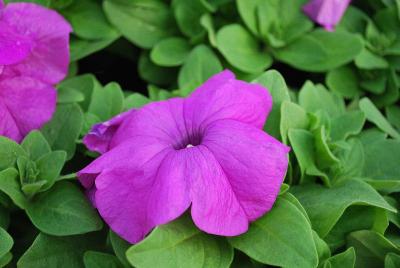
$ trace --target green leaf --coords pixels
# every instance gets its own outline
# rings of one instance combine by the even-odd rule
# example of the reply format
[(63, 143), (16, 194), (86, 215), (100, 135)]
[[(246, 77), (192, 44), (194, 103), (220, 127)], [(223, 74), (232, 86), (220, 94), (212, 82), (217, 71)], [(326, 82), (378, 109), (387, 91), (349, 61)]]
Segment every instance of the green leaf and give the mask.
[(25, 197), (25, 196), (21, 190), (21, 186), (18, 177), (18, 171), (14, 168), (9, 168), (0, 172), (0, 191), (1, 191), (8, 195), (15, 204), (19, 207), (23, 209), (27, 206), (27, 201)]
[(194, 267), (229, 268), (233, 258), (233, 250), (226, 241), (222, 238), (213, 237), (205, 234), (196, 228), (191, 221), (189, 217), (184, 216), (177, 220), (168, 224), (157, 227), (149, 236), (139, 243), (131, 247), (126, 254), (129, 261), (132, 265), (138, 268), (145, 267)]
[(139, 93), (134, 93), (125, 98), (123, 108), (124, 106), (124, 110), (128, 110), (134, 108), (139, 108), (146, 104), (150, 102), (149, 98)]
[(208, 39), (211, 46), (215, 48), (217, 47), (216, 33), (215, 31), (214, 22), (212, 17), (210, 14), (206, 13), (205, 15), (204, 13), (200, 19), (200, 23), (206, 30), (208, 34)]
[(364, 167), (363, 172), (364, 177), (376, 180), (400, 180), (400, 167), (399, 163), (400, 155), (400, 141), (396, 140), (388, 140), (379, 141), (369, 144), (364, 145), (365, 157), (365, 163)]
[(366, 205), (378, 207), (391, 211), (395, 211), (373, 188), (363, 181), (356, 179), (351, 179), (335, 184), (333, 187), (329, 188), (315, 184), (311, 185), (292, 186), (289, 191), (295, 195), (306, 210), (311, 220), (313, 228), (319, 235), (320, 237), (324, 238), (337, 222), (347, 208), (352, 205)]
[(385, 221), (386, 228), (388, 223), (386, 213), (384, 209), (374, 207), (357, 205), (355, 206), (351, 206), (345, 210), (345, 211), (338, 221), (329, 233), (324, 239), (329, 245), (332, 250), (335, 251), (346, 244), (346, 236), (350, 233), (359, 230), (374, 230), (378, 232), (383, 232), (386, 230), (381, 230), (381, 223)]
[(339, 164), (339, 160), (333, 153), (328, 145), (326, 131), (324, 126), (322, 126), (317, 129), (314, 132), (315, 145), (316, 157), (317, 166), (322, 169), (326, 169), (334, 167), (335, 165)]
[(340, 159), (340, 164), (338, 168), (332, 171), (335, 175), (335, 180), (347, 179), (350, 178), (359, 177), (362, 175), (362, 171), (364, 167), (365, 161), (365, 155), (363, 146), (361, 142), (356, 138), (352, 138), (346, 142), (346, 148), (341, 148), (335, 152), (335, 156)]
[(10, 221), (10, 214), (8, 210), (0, 203), (0, 227), (6, 229), (8, 228)]
[(384, 264), (385, 266), (385, 268), (393, 268), (400, 267), (400, 255), (392, 253), (388, 253), (385, 258)]
[(325, 111), (329, 116), (334, 117), (339, 116), (345, 112), (345, 108), (344, 101), (340, 98), (327, 90), (326, 88), (321, 85), (314, 85), (311, 81), (307, 81), (303, 86), (300, 91), (299, 96), (299, 103), (307, 112), (311, 113), (315, 113), (319, 111)]
[(171, 37), (162, 40), (154, 46), (151, 52), (150, 56), (152, 61), (158, 65), (168, 67), (175, 66), (179, 66), (183, 63), (190, 52), (191, 48), (190, 44), (188, 43), (186, 39), (178, 37)]
[(140, 77), (145, 80), (153, 84), (160, 85), (168, 85), (176, 81), (176, 68), (167, 68), (156, 65), (151, 61), (149, 56), (146, 51), (142, 51), (142, 52), (139, 58), (138, 69)]
[(283, 141), (286, 145), (288, 142), (288, 133), (290, 129), (307, 129), (309, 125), (309, 119), (306, 112), (302, 107), (295, 103), (287, 101), (283, 101), (280, 109), (281, 114), (280, 127), (280, 133)]
[(21, 146), (14, 141), (10, 139), (3, 136), (0, 136), (0, 171), (2, 170), (10, 167), (14, 167), (16, 161), (19, 156), (26, 156), (26, 153)]
[(1, 240), (0, 247), (0, 258), (2, 257), (10, 251), (14, 243), (12, 238), (4, 229), (0, 227), (0, 242)]
[(113, 255), (112, 255), (105, 253), (93, 251), (86, 251), (83, 258), (85, 268), (117, 268), (122, 267), (120, 263), (117, 258)]
[(12, 260), (13, 256), (11, 252), (9, 252), (2, 257), (0, 257), (0, 267), (3, 267), (7, 266), (7, 263), (8, 265), (11, 260)]
[(88, 56), (107, 47), (116, 40), (114, 38), (103, 39), (97, 40), (84, 40), (77, 38), (72, 37), (70, 41), (70, 57), (71, 61), (76, 61)]
[(76, 146), (76, 141), (79, 136), (81, 130), (83, 125), (83, 115), (82, 111), (78, 105), (74, 103), (75, 104), (59, 104), (56, 111), (53, 116), (52, 120), (45, 125), (42, 129), (42, 133), (46, 138), (53, 150), (62, 150), (67, 152), (67, 159), (71, 159), (74, 154)]
[(115, 233), (110, 229), (109, 234), (111, 245), (115, 253), (115, 254), (124, 267), (131, 267), (128, 261), (126, 256), (126, 252), (131, 245), (126, 241), (121, 238)]
[(385, 69), (389, 67), (389, 66), (388, 62), (384, 58), (373, 53), (365, 47), (361, 52), (355, 59), (355, 64), (358, 68), (363, 69), (371, 70), (376, 69)]
[(178, 81), (180, 92), (183, 97), (187, 95), (213, 75), (223, 70), (222, 66), (218, 58), (212, 50), (208, 46), (202, 45), (198, 45), (191, 51), (184, 64), (180, 70), (179, 74)]
[(329, 247), (323, 239), (321, 239), (315, 231), (312, 231), (314, 241), (315, 245), (318, 255), (319, 263), (323, 262), (331, 256), (331, 252)]
[(353, 98), (360, 95), (361, 91), (358, 85), (358, 79), (356, 74), (353, 69), (349, 66), (343, 66), (332, 70), (327, 73), (326, 78), (326, 83), (329, 88), (336, 93), (343, 97), (348, 98)]
[(22, 148), (28, 153), (30, 159), (35, 161), (36, 160), (46, 154), (50, 152), (51, 152), (51, 150), (50, 146), (45, 138), (40, 131), (36, 130), (35, 130), (31, 132), (24, 138), (24, 139), (21, 144)]
[(348, 246), (352, 246), (355, 248), (356, 256), (356, 267), (364, 268), (375, 267), (383, 267), (386, 254), (391, 252), (393, 253), (400, 254), (400, 249), (398, 248), (392, 243), (382, 235), (376, 232), (366, 230), (362, 230), (351, 233), (348, 237)]
[(289, 140), (300, 167), (301, 174), (300, 183), (304, 183), (309, 176), (317, 176), (321, 178), (325, 184), (329, 186), (331, 184), (329, 179), (326, 174), (321, 171), (316, 164), (315, 141), (313, 135), (308, 131), (300, 129), (290, 129), (288, 133)]
[(172, 8), (179, 28), (183, 34), (191, 38), (195, 38), (199, 36), (204, 33), (204, 29), (200, 26), (200, 19), (202, 15), (208, 11), (206, 7), (201, 0), (193, 0), (189, 1), (185, 0), (172, 0)]
[(355, 264), (356, 256), (355, 251), (353, 247), (350, 247), (345, 251), (341, 253), (335, 255), (331, 257), (325, 262), (323, 267), (326, 268), (353, 268)]
[(37, 167), (39, 171), (38, 179), (45, 181), (45, 185), (40, 190), (43, 191), (50, 189), (53, 185), (60, 174), (65, 162), (66, 158), (66, 152), (62, 151), (55, 151), (47, 154), (43, 156), (36, 161)]
[(290, 43), (312, 29), (314, 24), (310, 20), (302, 11), (302, 6), (307, 2), (304, 0), (267, 0), (265, 1), (260, 1), (256, 10), (256, 15), (258, 19), (258, 24), (261, 37), (267, 40), (272, 47), (281, 47)]
[(367, 97), (364, 98), (360, 100), (359, 105), (360, 109), (364, 112), (367, 119), (369, 121), (373, 123), (380, 128), (380, 129), (394, 138), (400, 139), (400, 134), (395, 130), (381, 113), (376, 107)]
[(331, 70), (352, 61), (361, 51), (363, 47), (363, 42), (359, 36), (345, 32), (336, 31), (334, 32), (329, 32), (317, 29), (310, 33), (304, 35), (297, 39), (287, 46), (280, 49), (275, 50), (275, 55), (277, 59), (301, 70), (315, 72), (323, 72)]
[(272, 58), (269, 53), (260, 49), (260, 45), (253, 35), (250, 33), (242, 26), (238, 24), (231, 24), (225, 26), (218, 31), (217, 36), (217, 46), (219, 50), (230, 64), (240, 70), (247, 73), (255, 73), (262, 72), (272, 64)]
[(280, 108), (283, 101), (290, 101), (290, 97), (288, 88), (284, 79), (278, 71), (274, 70), (270, 70), (259, 76), (252, 82), (260, 84), (267, 88), (273, 99), (273, 104), (271, 112), (269, 113), (265, 127), (266, 132), (275, 137), (280, 139), (280, 130), (281, 112)]
[(104, 14), (101, 6), (99, 2), (94, 0), (81, 0), (75, 1), (61, 12), (71, 24), (74, 30), (74, 34), (81, 38), (86, 39), (98, 40), (101, 39), (116, 39), (119, 37), (119, 33), (109, 24)]
[(94, 86), (91, 96), (90, 105), (89, 103), (88, 112), (93, 114), (97, 116), (101, 121), (105, 121), (122, 112), (124, 98), (122, 90), (120, 86), (116, 82), (111, 82), (102, 88), (100, 84)]
[(347, 138), (352, 135), (356, 135), (361, 132), (366, 120), (364, 113), (359, 111), (349, 111), (339, 116), (334, 118), (331, 122), (331, 127), (330, 136), (332, 141), (336, 141), (348, 139)]
[(60, 236), (79, 234), (81, 234), (102, 229), (102, 222), (97, 213), (93, 208), (86, 197), (77, 186), (69, 182), (59, 182), (49, 191), (37, 195), (26, 207), (26, 211), (33, 224), (41, 231), (48, 234)]
[(257, 10), (259, 5), (263, 0), (236, 0), (236, 3), (238, 11), (241, 17), (245, 24), (250, 30), (254, 35), (259, 35), (259, 28), (258, 24), (259, 24), (257, 13)]
[(121, 32), (123, 36), (136, 45), (142, 48), (150, 48), (164, 38), (172, 35), (175, 31), (175, 29), (172, 15), (166, 3), (156, 0), (107, 0), (102, 4), (107, 17), (112, 24)]
[(272, 210), (252, 224), (247, 233), (229, 239), (230, 243), (237, 249), (241, 250), (253, 259), (263, 263), (276, 266), (291, 267), (317, 267), (318, 261), (318, 257), (313, 238), (312, 229), (307, 219), (299, 209), (282, 195), (278, 198)]
[(63, 237), (50, 236), (42, 233), (39, 233), (33, 243), (22, 256), (18, 261), (17, 266), (23, 268), (40, 268), (47, 267), (70, 268), (85, 268), (83, 261), (83, 255), (87, 250), (100, 248), (101, 242), (95, 234)]
[(393, 106), (389, 106), (385, 107), (386, 114), (387, 118), (388, 121), (399, 130), (400, 130), (400, 107), (399, 107), (395, 105), (391, 105)]

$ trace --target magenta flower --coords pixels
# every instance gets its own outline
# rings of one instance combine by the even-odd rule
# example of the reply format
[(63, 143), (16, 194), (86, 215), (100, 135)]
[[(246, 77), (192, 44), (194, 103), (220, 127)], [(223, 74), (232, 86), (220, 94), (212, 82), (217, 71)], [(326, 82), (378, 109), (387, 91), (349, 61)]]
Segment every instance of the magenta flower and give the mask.
[(191, 206), (191, 213), (194, 223), (202, 230), (208, 233), (227, 236), (233, 236), (246, 232), (249, 222), (255, 220), (271, 209), (278, 194), (288, 166), (287, 155), (289, 148), (264, 132), (262, 128), (272, 105), (272, 100), (267, 90), (261, 86), (236, 80), (230, 71), (225, 71), (212, 77), (187, 98), (177, 98), (148, 104), (140, 109), (131, 111), (118, 118), (94, 127), (85, 140), (86, 147), (104, 153), (78, 174), (81, 182), (89, 190), (89, 195), (101, 215), (114, 231), (131, 243), (139, 242), (154, 226), (167, 223), (179, 217)]
[(69, 34), (72, 30), (69, 24), (58, 13), (35, 4), (27, 3), (11, 3), (6, 5), (0, 0), (0, 124), (0, 134), (19, 141), (32, 129), (40, 128), (44, 123), (50, 119), (55, 108), (56, 100), (56, 91), (52, 86), (64, 78), (67, 73), (69, 61)]
[(304, 12), (313, 20), (324, 27), (327, 31), (333, 31), (335, 26), (339, 22), (351, 1), (352, 0), (311, 0), (305, 5), (303, 7)]

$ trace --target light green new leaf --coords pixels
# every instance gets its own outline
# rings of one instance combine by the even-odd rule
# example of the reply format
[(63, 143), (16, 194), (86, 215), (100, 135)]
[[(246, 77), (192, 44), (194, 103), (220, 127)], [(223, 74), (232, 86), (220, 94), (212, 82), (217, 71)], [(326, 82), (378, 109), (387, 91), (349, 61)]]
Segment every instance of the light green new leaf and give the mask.
[(307, 219), (302, 212), (293, 203), (282, 196), (278, 197), (278, 198), (271, 211), (256, 221), (252, 223), (247, 233), (229, 239), (230, 243), (237, 249), (242, 251), (252, 258), (260, 262), (274, 266), (308, 268), (313, 267), (317, 267), (318, 261), (318, 254), (315, 246), (311, 227)]
[(162, 1), (156, 0), (107, 0), (103, 2), (103, 7), (107, 17), (112, 24), (121, 32), (123, 36), (136, 45), (142, 48), (151, 48), (158, 42), (164, 38), (172, 35), (176, 30), (171, 12), (167, 4)]
[(30, 159), (34, 161), (46, 154), (51, 152), (51, 150), (50, 146), (45, 138), (40, 131), (36, 130), (35, 130), (31, 132), (24, 138), (24, 139), (21, 144), (22, 148), (28, 153)]
[(21, 190), (21, 187), (20, 182), (18, 176), (18, 171), (14, 168), (9, 168), (0, 172), (0, 190), (10, 197), (13, 202), (19, 207), (23, 209), (27, 206), (27, 201), (25, 196)]
[(150, 56), (152, 61), (157, 64), (161, 66), (169, 67), (174, 66), (179, 66), (183, 63), (190, 52), (191, 46), (186, 39), (178, 37), (172, 37), (164, 39), (155, 45), (152, 50)]
[(179, 74), (178, 81), (180, 92), (183, 97), (187, 95), (213, 75), (219, 72), (223, 69), (221, 64), (218, 58), (212, 50), (208, 46), (202, 45), (198, 45), (191, 51), (189, 55), (186, 59), (184, 64), (180, 70)]
[(382, 235), (376, 232), (372, 231), (364, 230), (360, 230), (362, 231), (357, 231), (350, 234), (347, 239), (348, 241), (346, 245), (355, 247), (356, 257), (356, 263), (355, 267), (360, 268), (366, 268), (383, 267), (384, 263), (385, 257), (388, 253), (400, 254), (400, 249)]
[(99, 83), (95, 83), (91, 96), (90, 103), (87, 111), (97, 116), (101, 121), (105, 121), (118, 114), (122, 112), (124, 98), (122, 90), (120, 86), (116, 82), (111, 82), (103, 88)]
[(63, 151), (54, 151), (40, 157), (36, 162), (37, 167), (39, 171), (38, 179), (46, 181), (43, 187), (41, 187), (41, 192), (50, 189), (53, 185), (60, 174), (65, 162), (66, 158), (66, 153)]
[(205, 234), (196, 228), (191, 221), (189, 217), (184, 216), (177, 220), (166, 225), (159, 226), (145, 239), (139, 243), (131, 247), (126, 253), (128, 260), (134, 267), (141, 268), (151, 267), (178, 268), (184, 268), (189, 267), (194, 268), (199, 267), (222, 268), (229, 268), (233, 258), (233, 250), (224, 238), (213, 237)]
[(19, 144), (12, 140), (3, 136), (0, 136), (0, 171), (7, 168), (14, 167), (16, 161), (19, 156), (27, 156), (27, 154)]
[(400, 139), (400, 134), (395, 130), (381, 113), (376, 107), (369, 99), (365, 97), (365, 98), (361, 99), (359, 103), (360, 108), (365, 114), (366, 118), (380, 128), (380, 129), (394, 138)]
[(225, 26), (218, 31), (217, 36), (217, 46), (219, 50), (231, 65), (240, 70), (247, 73), (258, 73), (263, 71), (271, 65), (273, 60), (269, 53), (261, 50), (257, 39), (242, 26), (238, 24), (231, 24)]
[(280, 126), (280, 133), (283, 141), (286, 145), (288, 142), (288, 133), (290, 129), (307, 129), (309, 126), (309, 119), (306, 112), (302, 107), (295, 103), (287, 101), (283, 101), (281, 105), (280, 111), (281, 115)]
[(353, 60), (361, 51), (363, 47), (362, 39), (358, 35), (339, 31), (332, 32), (328, 32), (324, 30), (318, 29), (302, 36), (283, 48), (276, 49), (274, 53), (277, 59), (301, 70), (315, 72), (323, 72), (328, 71), (343, 65)]
[(366, 205), (379, 207), (391, 211), (397, 211), (387, 203), (380, 194), (373, 189), (369, 184), (357, 179), (350, 179), (337, 184), (330, 188), (315, 184), (311, 184), (291, 187), (289, 191), (295, 195), (306, 210), (311, 220), (313, 228), (323, 239), (338, 221), (339, 219), (347, 208), (352, 205)]
[(86, 197), (77, 186), (69, 182), (59, 182), (49, 191), (39, 194), (26, 206), (26, 211), (33, 224), (40, 230), (45, 233), (53, 235), (61, 236), (81, 234), (102, 229), (103, 224), (97, 213), (93, 208)]
[(330, 92), (324, 87), (321, 85), (314, 85), (311, 81), (307, 81), (300, 90), (299, 95), (299, 103), (307, 112), (311, 113), (315, 113), (319, 111), (324, 111), (331, 117), (336, 117), (341, 115), (345, 112), (345, 108), (344, 101), (339, 97)]
[(352, 135), (356, 135), (361, 132), (364, 125), (366, 119), (364, 113), (360, 111), (349, 111), (339, 116), (334, 118), (331, 122), (331, 126), (330, 137), (332, 141), (336, 141), (348, 139), (347, 138)]

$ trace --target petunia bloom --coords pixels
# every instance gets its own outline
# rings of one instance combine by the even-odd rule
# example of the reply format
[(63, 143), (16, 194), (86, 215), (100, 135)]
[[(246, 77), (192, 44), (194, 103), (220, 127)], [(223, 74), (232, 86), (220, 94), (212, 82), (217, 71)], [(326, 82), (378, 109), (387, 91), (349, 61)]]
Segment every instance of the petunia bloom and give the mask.
[(114, 231), (131, 243), (138, 242), (157, 225), (168, 223), (181, 215), (190, 207), (192, 219), (201, 230), (215, 235), (234, 236), (246, 232), (250, 221), (254, 221), (272, 208), (284, 179), (288, 164), (288, 147), (266, 133), (262, 129), (272, 105), (272, 99), (266, 88), (256, 84), (252, 84), (237, 80), (230, 71), (224, 71), (214, 76), (197, 89), (188, 98), (175, 98), (148, 104), (139, 109), (131, 111), (102, 125), (96, 125), (85, 139), (85, 143), (88, 148), (99, 151), (102, 155), (77, 174), (82, 184), (87, 189), (92, 201), (101, 215)]
[(45, 8), (39, 5), (30, 3), (11, 3), (5, 6), (2, 0), (0, 6), (0, 134), (19, 141), (32, 129), (40, 128), (44, 123), (50, 119), (54, 111), (56, 102), (56, 92), (53, 86), (66, 76), (69, 62), (69, 34), (72, 30), (67, 21), (56, 12)]
[(333, 31), (335, 26), (339, 22), (351, 1), (352, 0), (311, 0), (305, 5), (303, 7), (304, 12), (313, 20), (324, 27), (327, 31)]

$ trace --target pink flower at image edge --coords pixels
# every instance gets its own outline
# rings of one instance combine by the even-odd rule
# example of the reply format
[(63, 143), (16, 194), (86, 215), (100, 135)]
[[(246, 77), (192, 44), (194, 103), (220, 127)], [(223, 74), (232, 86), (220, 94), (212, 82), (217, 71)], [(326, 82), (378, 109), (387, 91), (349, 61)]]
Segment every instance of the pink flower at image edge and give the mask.
[(307, 4), (303, 6), (303, 11), (313, 20), (324, 27), (328, 31), (333, 31), (337, 23), (338, 24), (346, 10), (351, 1), (352, 0), (310, 0)]
[(45, 8), (39, 5), (30, 3), (12, 3), (5, 5), (1, 0), (0, 5), (0, 134), (20, 142), (29, 131), (39, 128), (50, 119), (55, 109), (56, 101), (56, 92), (53, 86), (62, 80), (67, 74), (69, 62), (69, 33), (73, 30), (66, 20), (56, 12)]
[(237, 80), (230, 71), (224, 71), (212, 77), (186, 98), (174, 98), (169, 100), (150, 103), (137, 110), (132, 110), (100, 125), (96, 125), (83, 141), (89, 149), (98, 151), (103, 154), (78, 173), (79, 179), (88, 192), (91, 200), (111, 229), (130, 242), (135, 243), (143, 239), (155, 226), (167, 223), (179, 217), (189, 208), (195, 225), (207, 233), (226, 236), (235, 236), (247, 231), (249, 223), (260, 217), (271, 209), (276, 199), (287, 170), (289, 148), (262, 130), (265, 121), (272, 107), (272, 98), (266, 89), (257, 84), (252, 84)]

